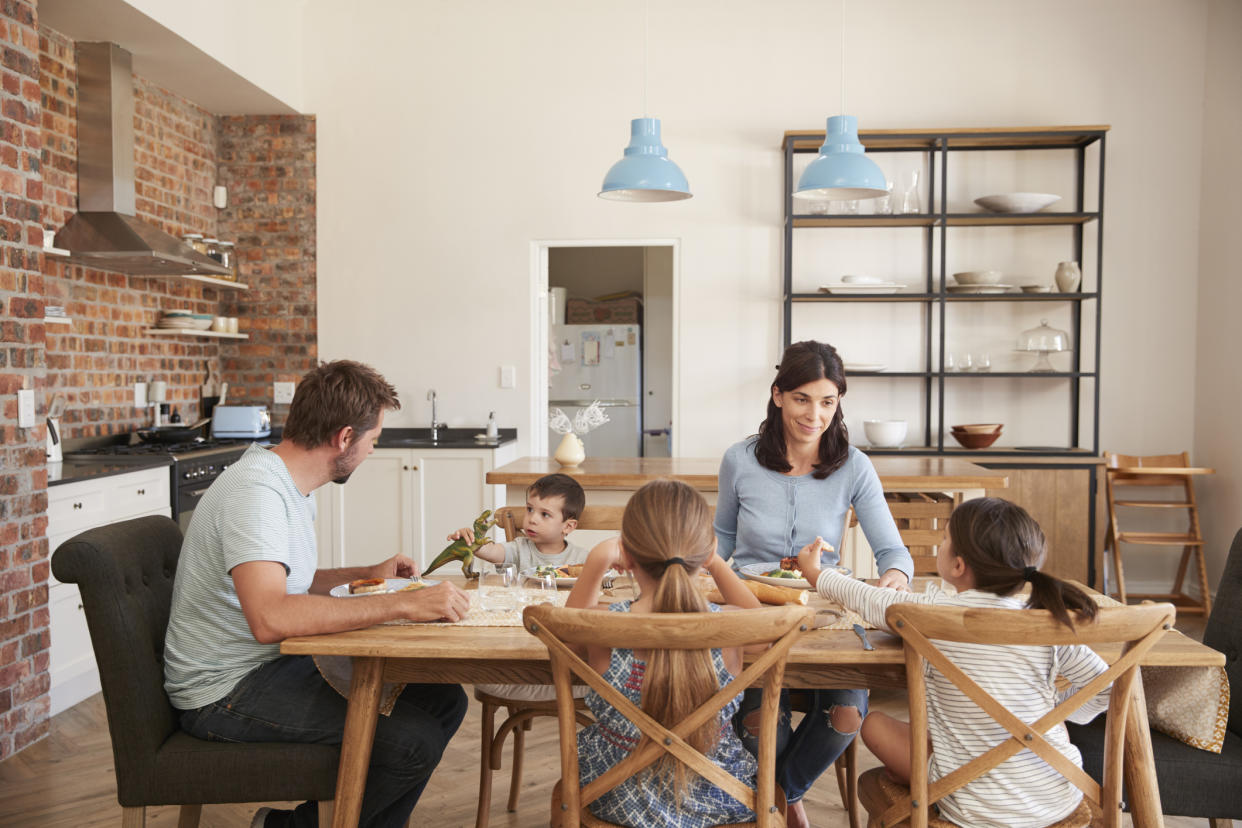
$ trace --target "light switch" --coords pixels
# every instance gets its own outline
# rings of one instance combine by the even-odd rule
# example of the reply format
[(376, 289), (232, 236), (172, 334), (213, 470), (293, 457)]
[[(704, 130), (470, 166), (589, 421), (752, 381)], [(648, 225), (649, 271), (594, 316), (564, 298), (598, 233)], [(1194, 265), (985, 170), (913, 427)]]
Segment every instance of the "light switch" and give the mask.
[(140, 408), (147, 406), (148, 402), (147, 397), (147, 384), (144, 382), (135, 382), (133, 385), (133, 392), (134, 396), (133, 405)]
[(286, 381), (277, 381), (273, 383), (273, 396), (275, 404), (291, 404), (293, 400), (295, 391), (295, 383)]
[(34, 391), (31, 389), (18, 389), (18, 427), (23, 428), (32, 428), (35, 424), (35, 402)]
[(499, 384), (501, 389), (512, 389), (516, 387), (516, 370), (514, 366), (504, 365), (500, 367), (500, 380)]

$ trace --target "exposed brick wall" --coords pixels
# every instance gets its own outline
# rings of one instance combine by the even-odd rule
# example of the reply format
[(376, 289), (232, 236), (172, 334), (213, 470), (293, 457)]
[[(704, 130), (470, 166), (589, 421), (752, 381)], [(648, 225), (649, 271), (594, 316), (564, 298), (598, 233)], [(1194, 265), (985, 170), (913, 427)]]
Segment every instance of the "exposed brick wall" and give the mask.
[(44, 428), (17, 428), (17, 389), (27, 386), (41, 396), (45, 383), (43, 306), (40, 243), (43, 188), (40, 157), (39, 43), (34, 0), (8, 0), (0, 5), (0, 28), (4, 33), (0, 61), (0, 305), (0, 387), (2, 439), (0, 446), (0, 760), (47, 734), (49, 653), (47, 583), (49, 567), (46, 534), (47, 473), (44, 461)]
[[(231, 382), (229, 399), (272, 405), (272, 381), (297, 380), (317, 362), (315, 219), (316, 215), (315, 182), (316, 123), (313, 116), (238, 116), (220, 118), (218, 179), (229, 187), (229, 206), (220, 219), (220, 233), (236, 240), (240, 251), (241, 279), (251, 290), (226, 299), (227, 315), (239, 316), (240, 329), (252, 335), (248, 342), (228, 341), (223, 346), (224, 375)], [(282, 421), (288, 406), (273, 407), (273, 420)]]
[[(172, 336), (152, 337), (142, 332), (154, 326), (162, 310), (179, 309), (222, 315), (225, 296), (236, 291), (174, 277), (139, 277), (95, 270), (47, 257), (45, 286), (47, 303), (64, 305), (74, 324), (47, 326), (48, 394), (62, 393), (67, 401), (61, 429), (67, 438), (131, 431), (150, 423), (150, 410), (133, 407), (132, 383), (160, 379), (168, 383), (168, 397), (187, 423), (198, 417), (200, 389), (209, 360), (219, 369), (220, 340)], [(220, 212), (211, 205), (211, 188), (216, 183), (217, 117), (139, 77), (134, 77), (135, 181), (137, 216), (175, 235), (193, 231), (216, 236)], [(45, 224), (50, 229), (59, 229), (77, 207), (76, 70), (73, 41), (45, 27), (40, 32), (43, 103), (43, 161), (51, 173), (45, 182)]]

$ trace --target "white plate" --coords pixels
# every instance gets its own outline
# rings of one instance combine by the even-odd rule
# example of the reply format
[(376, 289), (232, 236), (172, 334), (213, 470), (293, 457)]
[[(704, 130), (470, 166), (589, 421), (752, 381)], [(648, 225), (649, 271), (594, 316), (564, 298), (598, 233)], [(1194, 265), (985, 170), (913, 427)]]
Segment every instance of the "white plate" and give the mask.
[(974, 200), (977, 205), (994, 212), (1007, 213), (1034, 213), (1061, 199), (1060, 195), (1040, 193), (1009, 193), (981, 197)]
[(946, 289), (949, 293), (970, 294), (994, 294), (1005, 293), (1012, 289), (1013, 286), (1005, 284), (990, 284), (986, 285), (947, 285)]
[[(768, 576), (763, 573), (780, 568), (780, 561), (770, 563), (758, 563), (741, 566), (738, 571), (745, 578), (770, 585), (804, 589), (812, 589), (813, 585), (803, 578), (781, 578)], [(852, 572), (849, 568), (837, 565), (835, 569), (845, 575), (852, 576)]]
[(844, 363), (843, 366), (847, 373), (872, 372), (877, 372), (885, 370), (887, 368), (886, 364), (876, 363)]
[(860, 284), (836, 284), (819, 287), (819, 291), (834, 294), (893, 294), (903, 289), (904, 285), (887, 282), (882, 283)]
[(363, 593), (355, 595), (350, 593), (348, 583), (339, 585), (330, 589), (330, 595), (334, 597), (364, 597), (368, 595), (377, 595), (397, 592), (417, 580), (429, 587), (438, 584), (439, 580), (425, 579), (390, 578), (386, 579), (386, 588), (384, 592)]

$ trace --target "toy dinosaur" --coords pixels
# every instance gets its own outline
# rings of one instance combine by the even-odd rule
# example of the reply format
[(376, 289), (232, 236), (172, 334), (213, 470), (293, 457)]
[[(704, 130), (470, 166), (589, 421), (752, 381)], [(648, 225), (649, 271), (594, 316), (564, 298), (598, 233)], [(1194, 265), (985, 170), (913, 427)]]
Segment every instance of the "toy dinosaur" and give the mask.
[(444, 548), (422, 573), (426, 575), (447, 563), (456, 560), (461, 562), (463, 574), (469, 579), (477, 579), (479, 574), (473, 567), (474, 554), (478, 549), (492, 541), (487, 536), (488, 530), (495, 525), (491, 510), (485, 510), (473, 523), (474, 543), (467, 543), (464, 538), (457, 539)]

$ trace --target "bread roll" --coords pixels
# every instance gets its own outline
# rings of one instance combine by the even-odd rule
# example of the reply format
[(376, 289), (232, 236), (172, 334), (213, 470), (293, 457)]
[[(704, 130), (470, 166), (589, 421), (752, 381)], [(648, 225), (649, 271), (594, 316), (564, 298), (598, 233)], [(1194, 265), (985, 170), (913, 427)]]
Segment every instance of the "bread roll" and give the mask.
[(353, 581), (349, 584), (349, 590), (350, 594), (362, 594), (380, 592), (386, 591), (386, 583), (385, 579), (375, 578), (369, 579), (361, 579)]
[[(751, 580), (741, 580), (742, 585), (748, 589), (763, 603), (773, 605), (798, 604), (803, 605), (807, 604), (810, 591), (801, 589), (771, 585)], [(713, 589), (707, 596), (708, 600), (718, 603), (724, 602), (724, 598), (718, 589)]]

